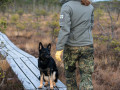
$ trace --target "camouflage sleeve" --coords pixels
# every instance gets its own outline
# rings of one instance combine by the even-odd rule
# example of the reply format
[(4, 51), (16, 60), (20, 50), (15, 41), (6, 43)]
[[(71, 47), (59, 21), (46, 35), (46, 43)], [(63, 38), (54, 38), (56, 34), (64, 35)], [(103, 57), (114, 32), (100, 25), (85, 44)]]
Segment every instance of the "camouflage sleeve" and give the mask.
[(94, 8), (91, 16), (91, 31), (93, 29), (94, 23)]
[(67, 41), (70, 31), (71, 21), (70, 19), (71, 9), (68, 5), (63, 5), (61, 9), (60, 19), (59, 23), (60, 25), (60, 32), (59, 30), (58, 40), (56, 45), (56, 49), (57, 51), (65, 49), (64, 48), (64, 46)]

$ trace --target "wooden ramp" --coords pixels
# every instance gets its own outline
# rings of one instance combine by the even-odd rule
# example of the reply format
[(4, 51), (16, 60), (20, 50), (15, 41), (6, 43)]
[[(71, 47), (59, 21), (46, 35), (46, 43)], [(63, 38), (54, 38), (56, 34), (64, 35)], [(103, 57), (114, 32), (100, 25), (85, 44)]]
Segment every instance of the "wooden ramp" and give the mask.
[[(38, 79), (40, 75), (40, 73), (38, 67), (38, 63), (37, 59), (33, 56), (23, 51), (14, 45), (7, 37), (7, 36), (0, 32), (0, 52), (5, 58), (6, 56), (6, 59), (15, 73), (16, 74), (23, 85), (25, 89), (35, 90), (39, 87), (40, 83), (39, 79)], [(66, 90), (66, 87), (59, 79), (57, 83), (56, 82), (57, 87), (53, 90)], [(49, 87), (43, 87), (43, 89), (41, 90), (49, 90)]]

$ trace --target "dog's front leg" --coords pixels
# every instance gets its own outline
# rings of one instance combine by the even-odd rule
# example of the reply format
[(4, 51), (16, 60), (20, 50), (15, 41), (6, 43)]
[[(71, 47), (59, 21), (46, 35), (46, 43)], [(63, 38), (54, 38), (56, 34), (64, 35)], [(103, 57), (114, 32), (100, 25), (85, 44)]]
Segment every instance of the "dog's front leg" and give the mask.
[(56, 87), (56, 82), (53, 82), (53, 86)]
[(40, 85), (39, 88), (42, 88), (43, 86), (43, 73), (41, 73), (40, 81)]
[(50, 89), (53, 89), (53, 77), (52, 73), (49, 77), (50, 81)]

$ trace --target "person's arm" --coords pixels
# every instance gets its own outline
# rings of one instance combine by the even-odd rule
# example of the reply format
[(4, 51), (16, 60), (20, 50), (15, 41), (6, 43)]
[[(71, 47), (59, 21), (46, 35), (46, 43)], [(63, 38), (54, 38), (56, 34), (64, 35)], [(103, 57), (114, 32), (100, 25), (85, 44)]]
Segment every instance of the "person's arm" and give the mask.
[(63, 5), (61, 9), (60, 20), (59, 24), (60, 22), (60, 29), (58, 37), (58, 40), (56, 46), (56, 50), (59, 51), (63, 50), (65, 44), (68, 38), (70, 31), (71, 23), (70, 16), (71, 12), (71, 8), (69, 6), (65, 5)]

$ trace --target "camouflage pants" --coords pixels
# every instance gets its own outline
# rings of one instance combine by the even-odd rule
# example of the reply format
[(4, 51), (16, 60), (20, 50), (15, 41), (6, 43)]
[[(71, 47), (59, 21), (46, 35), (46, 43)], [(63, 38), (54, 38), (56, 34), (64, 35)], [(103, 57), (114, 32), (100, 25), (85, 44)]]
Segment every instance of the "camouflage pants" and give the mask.
[(93, 45), (84, 46), (78, 47), (74, 47), (66, 45), (65, 46), (64, 52), (63, 56), (65, 68), (65, 74), (66, 78), (67, 90), (78, 90), (77, 88), (76, 77), (75, 71), (76, 67), (76, 62), (78, 62), (79, 66), (79, 67), (81, 78), (80, 77), (81, 81), (79, 86), (79, 90), (89, 90), (93, 90), (92, 79), (92, 74), (94, 70), (94, 54), (93, 56), (94, 50)]

